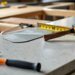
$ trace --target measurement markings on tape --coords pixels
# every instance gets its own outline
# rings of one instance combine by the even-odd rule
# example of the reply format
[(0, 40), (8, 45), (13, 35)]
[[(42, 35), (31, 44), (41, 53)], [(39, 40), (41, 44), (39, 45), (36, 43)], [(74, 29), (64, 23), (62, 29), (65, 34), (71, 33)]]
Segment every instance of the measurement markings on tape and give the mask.
[(52, 25), (50, 24), (38, 23), (38, 27), (42, 29), (43, 29), (56, 32), (69, 30), (71, 28), (67, 27), (61, 26)]

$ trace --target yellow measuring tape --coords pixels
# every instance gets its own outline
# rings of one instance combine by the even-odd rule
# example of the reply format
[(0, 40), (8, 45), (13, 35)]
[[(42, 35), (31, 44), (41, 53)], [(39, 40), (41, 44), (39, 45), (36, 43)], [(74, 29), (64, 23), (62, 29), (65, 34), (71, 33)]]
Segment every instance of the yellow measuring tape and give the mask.
[(71, 29), (68, 27), (60, 26), (52, 25), (50, 24), (38, 23), (38, 27), (42, 29), (43, 29), (55, 32), (64, 31)]

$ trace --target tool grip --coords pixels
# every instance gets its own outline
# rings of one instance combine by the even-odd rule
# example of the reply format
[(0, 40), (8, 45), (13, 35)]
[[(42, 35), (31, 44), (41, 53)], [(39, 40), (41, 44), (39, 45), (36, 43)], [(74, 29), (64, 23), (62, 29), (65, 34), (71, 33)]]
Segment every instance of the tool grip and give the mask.
[(15, 60), (11, 60), (7, 59), (6, 63), (8, 66), (19, 67), (17, 68), (29, 69), (33, 70), (40, 71), (41, 67), (41, 64), (39, 63), (36, 64), (24, 61)]
[(6, 64), (6, 62), (7, 60), (3, 58), (0, 58), (0, 66), (2, 64)]

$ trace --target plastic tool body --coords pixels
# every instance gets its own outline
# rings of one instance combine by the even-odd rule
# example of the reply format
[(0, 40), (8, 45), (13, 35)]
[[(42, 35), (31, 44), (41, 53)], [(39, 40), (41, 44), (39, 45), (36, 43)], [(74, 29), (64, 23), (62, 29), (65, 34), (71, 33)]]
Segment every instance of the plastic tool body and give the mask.
[(16, 60), (6, 59), (0, 58), (0, 64), (5, 64), (9, 66), (20, 68), (33, 70), (40, 72), (41, 68), (41, 63), (37, 63), (37, 64), (25, 61)]

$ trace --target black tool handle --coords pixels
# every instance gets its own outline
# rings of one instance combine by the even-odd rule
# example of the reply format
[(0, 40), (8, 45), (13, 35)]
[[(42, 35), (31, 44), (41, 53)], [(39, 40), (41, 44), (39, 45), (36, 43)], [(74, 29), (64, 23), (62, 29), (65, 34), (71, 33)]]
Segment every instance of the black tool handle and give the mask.
[(41, 64), (39, 63), (36, 64), (24, 61), (15, 60), (11, 60), (7, 59), (6, 64), (9, 66), (18, 67), (19, 68), (28, 69), (35, 70), (39, 72), (41, 68)]
[(31, 24), (21, 23), (19, 25), (23, 30), (24, 26), (31, 27), (35, 27)]

